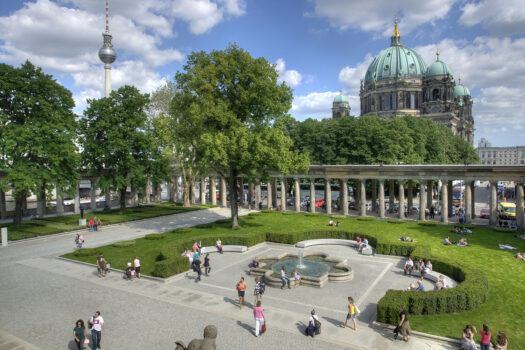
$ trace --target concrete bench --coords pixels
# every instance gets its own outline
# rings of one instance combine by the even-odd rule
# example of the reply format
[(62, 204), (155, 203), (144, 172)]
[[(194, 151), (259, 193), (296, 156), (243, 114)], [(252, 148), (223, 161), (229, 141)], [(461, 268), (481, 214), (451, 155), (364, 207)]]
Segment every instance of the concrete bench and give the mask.
[[(247, 246), (235, 245), (223, 245), (222, 248), (223, 248), (223, 252), (234, 252), (243, 253), (247, 251)], [(219, 249), (215, 246), (206, 246), (208, 247), (203, 247), (201, 250), (201, 254), (219, 252)]]
[[(445, 281), (447, 288), (453, 288), (457, 286), (458, 282), (447, 276), (443, 274), (436, 271), (432, 271), (430, 272), (424, 273), (423, 277), (428, 280), (434, 283), (438, 281), (440, 275), (442, 275), (445, 277)], [(413, 270), (411, 275), (417, 275), (421, 276), (421, 275), (420, 271)]]
[[(344, 245), (349, 246), (355, 248), (357, 244), (357, 242), (353, 240), (337, 239), (314, 239), (308, 240), (298, 242), (295, 246), (299, 248), (305, 248), (316, 245)], [(362, 249), (361, 253), (364, 255), (374, 255), (375, 252), (373, 246), (368, 245)]]

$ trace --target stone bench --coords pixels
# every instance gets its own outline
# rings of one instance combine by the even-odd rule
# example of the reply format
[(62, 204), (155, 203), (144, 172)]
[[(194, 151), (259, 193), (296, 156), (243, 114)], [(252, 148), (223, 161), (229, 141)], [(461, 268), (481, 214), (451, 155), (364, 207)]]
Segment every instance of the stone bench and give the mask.
[[(458, 282), (447, 276), (443, 274), (436, 271), (430, 271), (432, 272), (424, 273), (423, 277), (428, 280), (434, 283), (438, 281), (440, 275), (442, 275), (445, 277), (445, 281), (447, 288), (453, 288), (457, 286)], [(412, 275), (417, 275), (421, 276), (421, 275), (420, 271), (412, 270), (411, 276)]]
[[(223, 248), (223, 252), (234, 252), (243, 253), (247, 251), (247, 246), (235, 245), (223, 245), (222, 248)], [(209, 246), (201, 248), (201, 254), (219, 252), (219, 249), (215, 246)]]
[[(316, 245), (344, 245), (356, 248), (357, 242), (353, 240), (337, 239), (314, 239), (308, 240), (298, 242), (295, 246), (299, 248), (305, 248)], [(373, 247), (368, 245), (362, 249), (361, 253), (364, 255), (374, 255), (375, 251)]]

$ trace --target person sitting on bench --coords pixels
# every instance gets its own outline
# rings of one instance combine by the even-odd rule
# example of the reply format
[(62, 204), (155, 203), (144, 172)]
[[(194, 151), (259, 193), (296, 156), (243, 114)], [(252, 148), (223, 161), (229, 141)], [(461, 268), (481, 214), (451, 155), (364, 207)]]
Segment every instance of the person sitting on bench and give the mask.
[(404, 275), (409, 274), (411, 274), (413, 269), (414, 269), (414, 263), (411, 257), (408, 257), (407, 261), (405, 263), (403, 271), (404, 271)]

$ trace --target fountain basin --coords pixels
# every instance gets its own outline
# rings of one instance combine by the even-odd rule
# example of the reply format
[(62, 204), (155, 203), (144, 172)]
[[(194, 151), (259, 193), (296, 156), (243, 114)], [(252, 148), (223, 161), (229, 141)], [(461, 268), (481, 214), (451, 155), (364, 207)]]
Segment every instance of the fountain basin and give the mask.
[[(303, 263), (306, 267), (303, 269), (296, 269), (303, 277), (300, 284), (322, 288), (330, 281), (332, 282), (341, 281), (349, 281), (353, 279), (353, 271), (347, 264), (347, 260), (331, 257), (324, 253), (311, 252), (303, 255)], [(282, 265), (286, 266), (286, 271), (292, 282), (291, 286), (294, 286), (292, 274), (292, 270), (299, 262), (299, 255), (296, 253), (285, 253), (275, 256), (259, 256), (258, 258), (260, 263), (258, 268), (250, 268), (250, 274), (258, 276), (264, 276), (267, 285), (275, 287), (280, 287), (282, 283), (280, 276), (280, 272)]]

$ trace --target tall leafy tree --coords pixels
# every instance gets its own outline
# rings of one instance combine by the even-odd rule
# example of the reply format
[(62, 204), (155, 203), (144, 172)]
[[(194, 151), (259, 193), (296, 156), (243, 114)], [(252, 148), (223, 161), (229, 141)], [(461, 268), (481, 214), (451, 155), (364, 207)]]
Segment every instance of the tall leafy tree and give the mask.
[(40, 193), (52, 190), (56, 185), (60, 188), (76, 185), (79, 179), (76, 169), (78, 165), (77, 148), (74, 143), (76, 136), (76, 117), (72, 110), (74, 103), (71, 92), (54, 80), (52, 76), (45, 73), (27, 60), (19, 69), (5, 64), (0, 64), (0, 167), (6, 176), (0, 179), (0, 185), (4, 191), (11, 186), (15, 202), (14, 224), (20, 224), (22, 219), (22, 211), (25, 200), (31, 193)]
[(239, 195), (239, 176), (256, 183), (258, 176), (267, 177), (270, 170), (276, 170), (286, 174), (295, 170), (306, 171), (309, 159), (292, 150), (292, 139), (285, 134), (285, 126), (291, 120), (288, 114), (292, 100), (292, 91), (286, 84), (277, 82), (278, 74), (274, 66), (263, 58), (254, 58), (247, 52), (234, 45), (229, 45), (224, 51), (196, 52), (189, 55), (183, 72), (178, 72), (175, 77), (177, 92), (172, 104), (171, 115), (177, 119), (177, 129), (185, 134), (199, 161), (228, 179), (228, 187), (230, 196), (232, 227), (238, 226), (238, 208), (236, 199)]
[(112, 91), (109, 97), (105, 98), (88, 100), (88, 106), (80, 123), (79, 139), (83, 150), (82, 155), (82, 164), (92, 175), (99, 175), (97, 186), (103, 189), (114, 189), (120, 193), (120, 208), (124, 209), (126, 205), (126, 191), (128, 186), (139, 188), (145, 186), (148, 179), (152, 177), (157, 180), (165, 179), (168, 169), (167, 164), (156, 144), (146, 112), (149, 101), (149, 95), (140, 93), (137, 88), (130, 86), (123, 86), (116, 91)]

